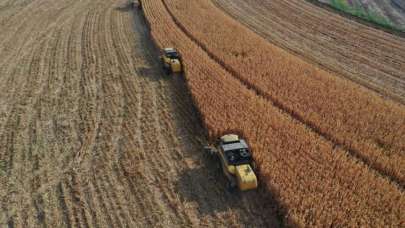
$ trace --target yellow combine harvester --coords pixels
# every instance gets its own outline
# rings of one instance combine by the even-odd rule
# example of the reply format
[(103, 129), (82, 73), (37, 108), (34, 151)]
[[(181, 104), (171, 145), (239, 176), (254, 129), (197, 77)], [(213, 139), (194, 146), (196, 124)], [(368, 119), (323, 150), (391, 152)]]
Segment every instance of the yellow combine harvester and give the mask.
[(242, 191), (256, 189), (258, 185), (257, 178), (254, 171), (256, 167), (255, 163), (249, 150), (249, 148), (245, 140), (239, 138), (239, 136), (234, 134), (229, 134), (221, 137), (215, 147), (206, 147), (206, 152), (213, 156), (215, 155), (219, 160), (221, 164), (222, 170), (228, 180), (228, 188), (231, 190), (237, 187)]
[(163, 50), (163, 54), (161, 57), (162, 62), (164, 70), (165, 70), (166, 74), (177, 73), (181, 73), (182, 71), (182, 66), (181, 57), (179, 53), (173, 48), (164, 48)]

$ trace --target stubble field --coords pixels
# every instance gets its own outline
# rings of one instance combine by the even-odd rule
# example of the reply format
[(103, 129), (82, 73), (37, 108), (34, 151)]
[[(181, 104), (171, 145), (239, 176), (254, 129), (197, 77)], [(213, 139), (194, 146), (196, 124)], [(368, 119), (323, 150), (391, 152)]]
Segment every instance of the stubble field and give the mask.
[[(256, 1), (196, 0), (142, 0), (143, 10), (136, 10), (137, 2), (122, 0), (95, 1), (3, 0), (0, 4), (0, 161), (0, 226), (21, 227), (262, 227), (299, 226), (402, 226), (404, 219), (405, 201), (404, 144), (405, 120), (403, 76), (403, 39), (339, 17), (302, 1), (268, 1), (260, 7)], [(254, 191), (229, 193), (216, 163), (204, 156), (202, 147), (226, 132), (238, 132), (248, 140), (259, 168), (259, 189)], [(183, 76), (165, 76), (158, 60), (159, 48), (175, 46), (183, 56), (185, 71)], [(335, 24), (330, 25), (317, 17), (330, 18)], [(335, 42), (324, 42), (319, 34), (323, 34)], [(359, 28), (364, 32), (347, 32)]]
[(250, 225), (259, 227), (277, 224), (275, 207), (265, 189), (241, 196), (227, 193), (215, 164), (211, 164), (202, 154), (202, 146), (206, 143), (204, 132), (186, 86), (181, 78), (171, 78), (164, 75), (157, 60), (158, 54), (151, 40), (143, 17), (125, 1), (1, 1), (0, 6), (0, 73), (1, 77), (0, 106), (0, 226), (11, 227), (178, 227), (185, 226), (236, 227)]

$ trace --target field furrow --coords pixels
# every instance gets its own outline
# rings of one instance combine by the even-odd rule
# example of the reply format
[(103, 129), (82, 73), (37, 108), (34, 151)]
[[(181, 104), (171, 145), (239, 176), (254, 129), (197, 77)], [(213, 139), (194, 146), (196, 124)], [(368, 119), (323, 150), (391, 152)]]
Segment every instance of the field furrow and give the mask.
[[(261, 8), (255, 1), (195, 0), (142, 0), (143, 10), (137, 8), (138, 0), (84, 0), (80, 1), (24, 0), (0, 0), (0, 227), (268, 227), (293, 226), (385, 226), (400, 227), (404, 219), (403, 162), (403, 108), (398, 104), (384, 99), (364, 88), (291, 57), (289, 53), (277, 48), (224, 13), (219, 7), (236, 17), (242, 14), (244, 24), (262, 29), (271, 24), (274, 32), (266, 38), (291, 50), (302, 47), (292, 34), (296, 29), (306, 43), (318, 42), (323, 45), (314, 51), (326, 53), (312, 59), (327, 57), (321, 65), (331, 70), (333, 52), (346, 59), (355, 48), (363, 50), (351, 59), (365, 68), (352, 69), (345, 59), (341, 64), (343, 76), (359, 73), (358, 80), (389, 97), (388, 89), (400, 89), (402, 81), (402, 39), (394, 40), (379, 32), (357, 34), (358, 42), (350, 42), (350, 37), (338, 35), (347, 30), (340, 26), (332, 27), (342, 19), (332, 16), (323, 40), (314, 35), (310, 36), (300, 27), (308, 24), (298, 16), (310, 21), (329, 16), (330, 12), (313, 13), (313, 6), (297, 0), (264, 2)], [(203, 147), (216, 137), (229, 132), (239, 133), (248, 141), (258, 165), (259, 189), (241, 193), (227, 191), (226, 180), (215, 161), (204, 153)], [(165, 75), (159, 58), (160, 48), (176, 47), (182, 54), (185, 72), (181, 75)], [(345, 46), (337, 46), (330, 51), (325, 41), (339, 37), (350, 46), (347, 53), (342, 51)], [(285, 76), (281, 64), (286, 60), (293, 69)], [(371, 48), (372, 40), (391, 51)], [(277, 21), (268, 22), (264, 14), (275, 9), (280, 11), (267, 16)], [(287, 20), (278, 20), (287, 16), (286, 8), (296, 12)], [(325, 109), (325, 102), (335, 103), (336, 107)], [(324, 94), (324, 104), (315, 97)], [(393, 124), (400, 124), (392, 134)], [(285, 42), (278, 40), (287, 34)], [(322, 88), (329, 90), (331, 95), (323, 92)]]
[(305, 58), (322, 67), (342, 75), (382, 94), (403, 102), (405, 89), (404, 60), (404, 38), (393, 35), (353, 21), (318, 7), (307, 1), (296, 0), (292, 1), (279, 0), (275, 1), (265, 1), (258, 5), (256, 0), (241, 1), (215, 0), (216, 4), (238, 20), (271, 42)]
[[(211, 27), (220, 30), (227, 19), (215, 21), (221, 14), (207, 16), (199, 11), (214, 12), (213, 6), (204, 5), (207, 1), (192, 1), (181, 6), (175, 1), (142, 1), (145, 14), (151, 24), (153, 38), (160, 47), (173, 46), (178, 48), (182, 54), (186, 72), (186, 78), (194, 100), (201, 113), (204, 123), (208, 130), (211, 137), (215, 138), (225, 132), (242, 132), (253, 147), (255, 156), (259, 164), (262, 183), (267, 183), (266, 189), (276, 198), (275, 208), (286, 210), (287, 221), (297, 225), (346, 224), (357, 221), (361, 217), (368, 221), (372, 220), (380, 224), (391, 223), (392, 220), (374, 220), (372, 214), (382, 212), (377, 208), (380, 203), (390, 206), (389, 215), (398, 214), (402, 209), (394, 207), (393, 194), (383, 199), (370, 198), (374, 193), (369, 192), (364, 183), (384, 183), (371, 185), (383, 187), (376, 192), (384, 192), (393, 190), (395, 199), (403, 198), (401, 190), (395, 183), (391, 183), (363, 163), (354, 158), (345, 150), (336, 146), (321, 136), (312, 131), (306, 126), (261, 97), (252, 89), (247, 86), (227, 71), (222, 63), (214, 57), (207, 47), (201, 45), (202, 35), (197, 39), (191, 32), (196, 33), (201, 32), (201, 27), (186, 31), (180, 22), (185, 24), (190, 23), (198, 24), (198, 20), (208, 20), (218, 24), (203, 29), (205, 34)], [(206, 46), (219, 42), (231, 32), (208, 33), (213, 37), (218, 36), (215, 42), (203, 42)], [(182, 12), (173, 17), (164, 3), (171, 4), (169, 8)], [(285, 167), (290, 167), (290, 174), (285, 173)], [(321, 184), (316, 184), (312, 177), (316, 179)], [(342, 202), (342, 195), (346, 196)], [(340, 204), (333, 203), (337, 200)], [(199, 19), (194, 20), (191, 16)], [(342, 216), (347, 219), (341, 220)]]
[(273, 218), (266, 215), (256, 216), (270, 209), (260, 204), (266, 199), (265, 189), (262, 195), (248, 194), (241, 203), (239, 197), (226, 192), (224, 181), (215, 168), (204, 156), (202, 148), (206, 144), (205, 133), (187, 87), (183, 79), (165, 76), (158, 60), (158, 50), (151, 41), (150, 31), (140, 11), (135, 10), (128, 1), (81, 1), (19, 0), (15, 1), (0, 1), (0, 112), (0, 206), (0, 226), (23, 227), (161, 227), (203, 226), (216, 227), (252, 225), (251, 220), (255, 218), (254, 226), (268, 225)]
[[(405, 111), (402, 105), (383, 100), (370, 91), (364, 89), (349, 81), (342, 80), (299, 59), (272, 45), (265, 42), (259, 37), (228, 18), (215, 8), (210, 1), (193, 2), (182, 8), (178, 7), (180, 2), (173, 1), (164, 5), (176, 24), (217, 62), (249, 88), (253, 89), (259, 95), (267, 99), (277, 107), (308, 127), (319, 135), (350, 152), (353, 156), (362, 161), (398, 185), (403, 186), (405, 172), (403, 165), (405, 161), (402, 152), (404, 146), (402, 138), (404, 129)], [(217, 36), (233, 32), (245, 35), (241, 37), (225, 36), (217, 37)], [(212, 27), (200, 30), (203, 23), (215, 23)], [(191, 13), (194, 9), (198, 9), (195, 16)], [(214, 21), (209, 18), (223, 18)], [(227, 26), (223, 26), (218, 21), (222, 21)], [(394, 127), (395, 132), (391, 131)]]

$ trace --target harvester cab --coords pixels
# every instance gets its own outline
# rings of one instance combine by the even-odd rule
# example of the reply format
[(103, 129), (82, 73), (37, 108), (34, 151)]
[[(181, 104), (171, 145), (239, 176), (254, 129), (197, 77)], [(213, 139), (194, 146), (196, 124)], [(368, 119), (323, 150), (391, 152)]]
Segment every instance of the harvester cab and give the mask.
[(244, 139), (239, 138), (239, 136), (234, 134), (229, 134), (221, 137), (218, 141), (214, 147), (206, 147), (206, 151), (211, 155), (216, 156), (220, 162), (222, 170), (228, 181), (228, 188), (231, 190), (237, 187), (242, 191), (256, 189), (258, 185), (257, 178), (255, 172), (256, 166), (247, 144)]
[(182, 66), (181, 57), (177, 50), (173, 48), (164, 48), (163, 50), (163, 54), (161, 57), (162, 62), (164, 70), (165, 70), (166, 74), (177, 73), (181, 73), (182, 71)]

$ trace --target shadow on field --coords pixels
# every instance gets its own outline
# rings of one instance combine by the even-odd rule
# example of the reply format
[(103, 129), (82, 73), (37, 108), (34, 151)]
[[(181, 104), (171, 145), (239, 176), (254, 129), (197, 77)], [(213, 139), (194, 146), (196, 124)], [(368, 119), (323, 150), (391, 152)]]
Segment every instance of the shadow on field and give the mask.
[(161, 51), (156, 45), (153, 40), (150, 34), (150, 27), (148, 22), (144, 16), (142, 9), (139, 8), (139, 1), (128, 0), (128, 1), (114, 8), (121, 13), (130, 13), (133, 15), (134, 29), (140, 35), (138, 38), (141, 45), (137, 47), (140, 51), (141, 49), (144, 54), (141, 59), (146, 59), (148, 64), (145, 64), (145, 66), (137, 66), (135, 70), (138, 76), (144, 77), (151, 81), (166, 80), (170, 80), (174, 76), (178, 75), (167, 75), (164, 71), (159, 58)]
[(119, 6), (115, 7), (116, 10), (124, 12), (129, 12), (135, 9), (136, 8), (138, 3), (136, 2), (131, 1), (133, 0), (128, 0), (127, 2)]
[[(238, 190), (229, 191), (226, 186), (227, 180), (222, 171), (218, 161), (214, 158), (207, 156), (201, 156), (199, 161), (202, 162), (198, 167), (184, 171), (174, 186), (183, 204), (188, 203), (196, 203), (201, 216), (212, 215), (217, 215), (222, 212), (226, 212), (230, 210), (237, 212), (238, 219), (246, 218), (246, 221), (239, 221), (249, 225), (249, 227), (282, 227), (286, 225), (285, 217), (285, 213), (266, 186), (259, 181), (259, 189), (242, 192)], [(200, 154), (204, 153), (202, 148)], [(292, 220), (287, 222), (291, 224)]]
[(155, 74), (156, 70), (156, 69), (149, 67), (144, 67), (140, 66), (136, 68), (137, 75), (143, 77), (147, 77), (151, 78), (148, 76)]
[[(171, 110), (174, 117), (173, 126), (179, 134), (179, 138), (184, 138), (184, 142), (189, 142), (189, 144), (185, 145), (183, 161), (188, 160), (197, 165), (183, 171), (174, 185), (175, 190), (182, 204), (191, 204), (196, 206), (200, 216), (212, 216), (216, 218), (222, 217), (217, 213), (226, 212), (235, 212), (235, 219), (249, 227), (281, 227), (285, 225), (285, 213), (277, 201), (273, 198), (273, 194), (263, 184), (259, 184), (259, 189), (246, 192), (229, 192), (226, 187), (226, 179), (222, 173), (220, 167), (215, 159), (205, 156), (203, 146), (207, 141), (207, 134), (200, 117), (199, 111), (195, 106), (189, 90), (185, 82), (184, 75), (165, 75), (160, 64), (159, 58), (160, 50), (155, 44), (150, 34), (149, 23), (144, 17), (142, 10), (133, 7), (134, 29), (139, 36), (140, 44), (139, 51), (144, 54), (143, 58), (148, 62), (147, 67), (138, 66), (135, 70), (138, 76), (144, 77), (152, 81), (165, 80), (165, 85), (169, 91), (168, 96), (174, 97), (174, 106), (179, 105), (178, 109)], [(116, 9), (124, 13), (128, 13), (127, 7)]]

